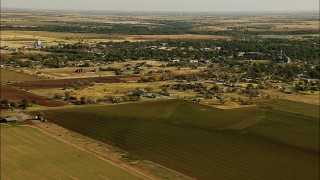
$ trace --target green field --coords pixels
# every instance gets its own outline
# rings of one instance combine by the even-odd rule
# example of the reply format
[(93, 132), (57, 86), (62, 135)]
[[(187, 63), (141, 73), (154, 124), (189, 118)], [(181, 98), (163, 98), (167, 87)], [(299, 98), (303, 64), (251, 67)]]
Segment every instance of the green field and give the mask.
[(267, 108), (245, 108), (229, 110), (222, 110), (183, 101), (159, 101), (157, 102), (138, 103), (122, 105), (75, 108), (45, 111), (45, 117), (51, 121), (66, 128), (126, 150), (131, 153), (174, 169), (194, 177), (202, 179), (299, 179), (319, 179), (319, 122), (318, 117), (306, 116), (301, 114)]
[(100, 159), (95, 156), (77, 148), (41, 133), (37, 130), (30, 127), (23, 126), (1, 125), (1, 179), (117, 179), (121, 180), (126, 179), (138, 179), (137, 177), (130, 173)]
[(1, 68), (0, 70), (1, 72), (1, 82), (5, 82), (3, 83), (10, 81), (20, 81), (18, 82), (26, 81), (30, 81), (41, 80), (41, 79), (35, 76), (29, 75), (30, 74), (21, 73), (14, 71), (13, 71), (6, 69)]

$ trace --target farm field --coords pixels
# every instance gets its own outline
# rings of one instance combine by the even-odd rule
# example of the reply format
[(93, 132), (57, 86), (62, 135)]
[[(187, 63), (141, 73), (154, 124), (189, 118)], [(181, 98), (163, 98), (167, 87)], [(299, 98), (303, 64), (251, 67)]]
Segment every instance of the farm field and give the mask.
[(31, 127), (14, 125), (1, 125), (1, 179), (25, 179), (26, 177), (29, 179), (120, 179), (141, 179), (132, 173), (101, 159), (85, 151), (46, 135)]
[(60, 102), (50, 99), (28, 92), (20, 90), (15, 88), (4, 86), (1, 85), (1, 99), (4, 99), (12, 101), (20, 101), (27, 98), (31, 101), (34, 101), (35, 103), (36, 104), (44, 106), (53, 107), (58, 107), (66, 105), (66, 103)]
[(1, 68), (0, 70), (1, 72), (1, 82), (5, 82), (3, 83), (10, 81), (22, 82), (23, 81), (29, 81), (42, 80), (38, 77), (34, 76), (10, 70)]
[[(293, 109), (294, 113), (273, 109), (255, 107), (226, 110), (221, 110), (210, 107), (182, 101), (158, 101), (145, 103), (135, 103), (122, 105), (89, 107), (51, 110), (44, 111), (46, 119), (61, 126), (84, 135), (120, 148), (145, 159), (153, 161), (194, 177), (203, 179), (319, 179), (319, 122), (318, 117), (299, 114)], [(320, 106), (312, 106), (310, 112)]]
[(59, 32), (37, 31), (9, 31), (3, 30), (1, 35), (5, 38), (2, 40), (2, 44), (6, 46), (15, 47), (29, 46), (38, 39), (40, 39), (47, 45), (56, 45), (62, 43), (70, 44), (79, 42), (81, 39), (81, 42), (90, 44), (99, 42), (118, 41), (149, 41), (171, 39), (232, 39), (232, 37), (228, 36), (211, 35), (191, 34), (167, 35), (137, 35), (105, 34), (83, 33), (67, 33)]
[(81, 82), (88, 81), (86, 82), (106, 83), (117, 83), (129, 79), (137, 80), (141, 78), (137, 76), (110, 76), (108, 77), (97, 77), (81, 78), (61, 79), (48, 80), (32, 81), (17, 83), (17, 86), (26, 89), (41, 89), (60, 88), (68, 88), (72, 87), (72, 84), (80, 81)]

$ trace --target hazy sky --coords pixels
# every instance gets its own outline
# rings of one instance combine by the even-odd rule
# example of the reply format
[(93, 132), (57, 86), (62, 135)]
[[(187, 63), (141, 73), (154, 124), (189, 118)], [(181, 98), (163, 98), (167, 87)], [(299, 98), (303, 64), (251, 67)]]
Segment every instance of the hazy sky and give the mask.
[(1, 0), (2, 7), (19, 8), (64, 9), (99, 10), (112, 10), (119, 11), (117, 10), (134, 11), (198, 11), (215, 12), (222, 11), (226, 12), (231, 11), (292, 11), (319, 10), (319, 0)]

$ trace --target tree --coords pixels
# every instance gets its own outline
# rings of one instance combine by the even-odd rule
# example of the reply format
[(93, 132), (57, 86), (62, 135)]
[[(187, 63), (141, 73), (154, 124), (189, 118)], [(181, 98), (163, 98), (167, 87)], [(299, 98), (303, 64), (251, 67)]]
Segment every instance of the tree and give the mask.
[(31, 105), (30, 102), (30, 100), (28, 99), (23, 99), (22, 101), (21, 99), (20, 106), (24, 109), (25, 109)]
[(80, 103), (83, 104), (87, 103), (86, 102), (86, 98), (82, 96), (80, 99)]
[(10, 106), (14, 108), (18, 108), (19, 106), (17, 102), (12, 102), (11, 101)]
[(7, 100), (1, 100), (1, 104), (4, 105), (8, 105), (9, 103), (9, 101)]
[(223, 106), (225, 104), (225, 100), (223, 99), (219, 99), (219, 101)]
[(69, 91), (66, 91), (65, 94), (65, 100), (70, 100), (71, 94)]
[(58, 99), (62, 99), (62, 95), (57, 93), (54, 95), (54, 98)]
[(215, 85), (209, 90), (214, 93), (218, 93), (221, 92), (221, 88), (217, 85)]
[(153, 89), (150, 87), (146, 87), (145, 89), (148, 93), (152, 92)]
[(254, 88), (253, 84), (248, 84), (246, 88), (247, 89), (251, 90), (252, 89)]

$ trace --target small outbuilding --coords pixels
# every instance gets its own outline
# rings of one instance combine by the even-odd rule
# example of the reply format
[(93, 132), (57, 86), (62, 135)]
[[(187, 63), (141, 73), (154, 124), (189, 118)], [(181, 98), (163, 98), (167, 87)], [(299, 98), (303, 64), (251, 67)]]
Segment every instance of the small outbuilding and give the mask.
[(1, 119), (1, 123), (15, 123), (19, 121), (19, 119), (15, 117), (7, 117), (9, 118), (5, 118)]

